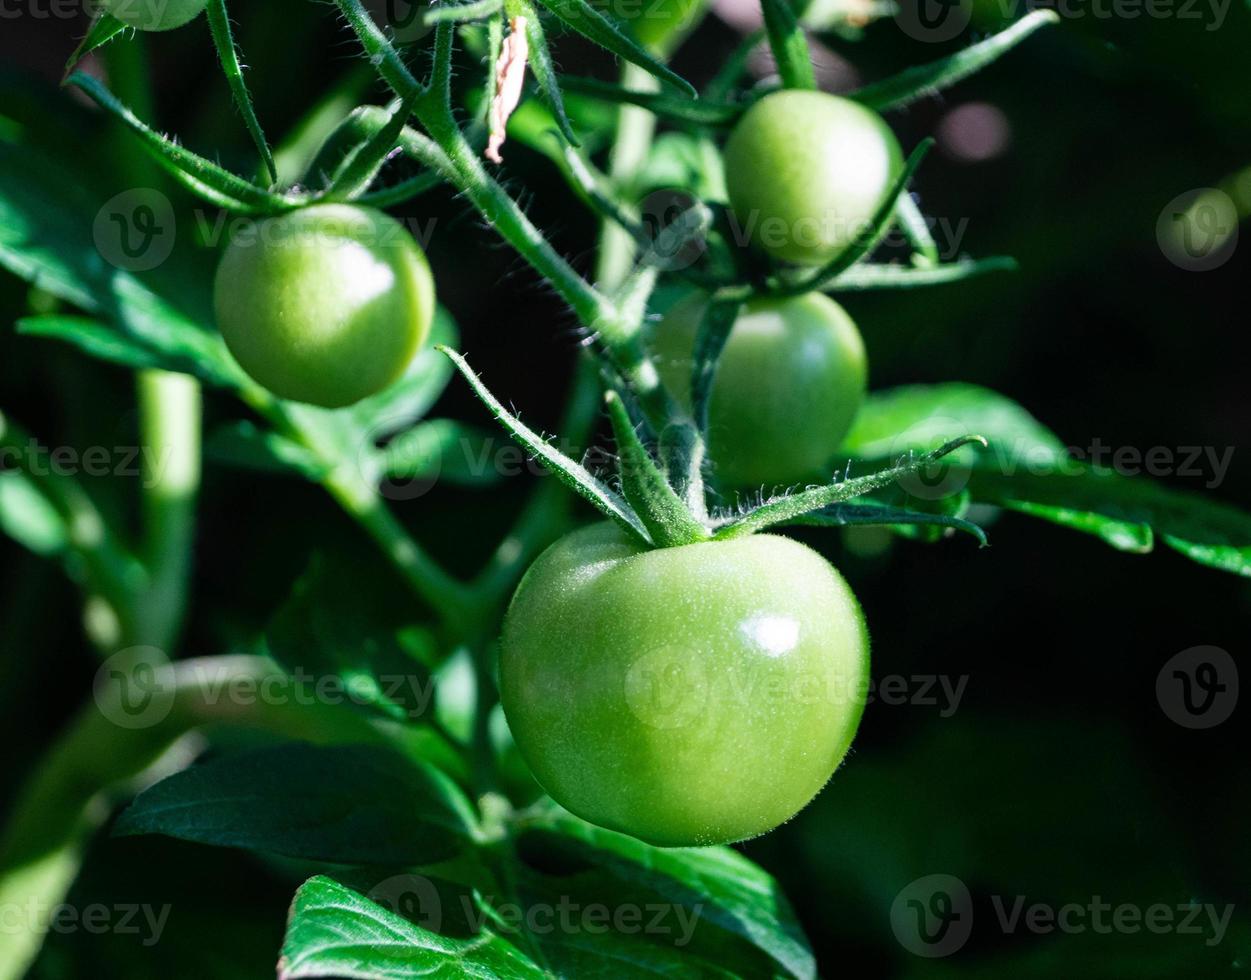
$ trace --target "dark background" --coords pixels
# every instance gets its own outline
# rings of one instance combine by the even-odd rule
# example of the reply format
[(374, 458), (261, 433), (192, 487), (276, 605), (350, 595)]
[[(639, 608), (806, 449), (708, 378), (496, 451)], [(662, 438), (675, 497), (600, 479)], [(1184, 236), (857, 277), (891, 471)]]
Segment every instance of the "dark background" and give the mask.
[[(964, 700), (950, 718), (928, 705), (871, 705), (846, 768), (796, 821), (744, 849), (782, 880), (829, 975), (1193, 976), (1222, 974), (1251, 954), (1233, 933), (1214, 949), (1197, 937), (1006, 934), (994, 925), (992, 896), (1047, 902), (1236, 902), (1245, 915), (1251, 848), (1246, 831), (1248, 706), (1213, 731), (1189, 731), (1168, 720), (1155, 699), (1155, 676), (1169, 656), (1202, 643), (1221, 646), (1242, 663), (1251, 598), (1248, 582), (1191, 563), (1162, 546), (1148, 557), (1116, 553), (1094, 538), (1008, 514), (990, 526), (992, 547), (808, 535), (854, 582), (874, 635), (875, 675), (968, 677)], [(1251, 505), (1246, 291), (1250, 242), (1218, 270), (1192, 273), (1169, 262), (1156, 243), (1155, 222), (1168, 201), (1189, 189), (1214, 185), (1251, 163), (1251, 12), (1236, 2), (1218, 29), (1207, 19), (1078, 16), (1040, 34), (984, 74), (888, 118), (908, 149), (964, 103), (989, 102), (1007, 117), (1011, 138), (1001, 154), (979, 163), (936, 152), (914, 182), (926, 212), (968, 222), (964, 251), (1017, 256), (1022, 271), (920, 292), (853, 296), (845, 300), (869, 347), (874, 386), (956, 379), (984, 384), (1016, 399), (1072, 445), (1237, 447), (1225, 482), (1210, 491), (1196, 477), (1167, 483)], [(163, 942), (145, 951), (130, 936), (54, 936), (34, 976), (264, 976), (272, 968), (293, 883), (282, 870), (242, 856), (153, 839), (102, 840), (92, 848), (75, 900), (170, 902), (174, 908)], [(371, 547), (316, 487), (213, 467), (206, 474), (186, 656), (234, 650), (278, 606), (315, 547), (332, 546), (371, 559)], [(553, 429), (578, 342), (570, 315), (458, 200), (439, 192), (406, 205), (407, 214), (438, 219), (430, 249), (442, 300), (456, 316), (477, 370), (533, 424)], [(79, 597), (57, 569), (0, 538), (0, 713), (9, 760), (0, 776), (0, 797), (7, 797), (89, 690), (98, 661), (79, 630)], [(53, 445), (119, 444), (135, 437), (129, 376), (51, 343), (15, 336), (9, 325), (26, 310), (27, 287), (0, 274), (0, 408)], [(252, 3), (235, 5), (259, 113), (275, 134), (297, 117), (317, 88), (356, 66), (355, 49), (324, 6)], [(201, 22), (150, 41), (161, 127), (241, 170), (252, 160)], [(84, 22), (24, 17), (0, 22), (0, 114), (48, 113), (69, 147), (97, 136), (101, 121), (52, 89)], [(518, 476), (503, 491), (436, 489), (400, 513), (451, 567), (469, 572), (484, 557), (534, 479)], [(970, 944), (950, 959), (928, 962), (908, 955), (891, 935), (889, 906), (906, 883), (933, 872), (956, 875), (972, 890), (976, 921)], [(530, 214), (569, 254), (589, 262), (596, 229), (541, 158), (514, 146), (508, 170), (531, 193)], [(856, 43), (826, 39), (868, 81), (946, 50), (910, 40), (887, 20)], [(696, 84), (709, 78), (736, 38), (711, 17), (676, 62)], [(452, 384), (438, 412), (484, 422), (463, 385)], [(562, 45), (565, 69), (610, 74), (605, 58)], [(232, 400), (209, 395), (208, 424), (239, 415)]]

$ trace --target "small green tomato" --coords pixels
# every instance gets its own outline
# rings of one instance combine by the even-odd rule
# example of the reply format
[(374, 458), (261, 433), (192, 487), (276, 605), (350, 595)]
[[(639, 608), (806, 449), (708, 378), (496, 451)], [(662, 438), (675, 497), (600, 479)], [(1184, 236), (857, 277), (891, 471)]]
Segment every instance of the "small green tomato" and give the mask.
[(762, 249), (781, 261), (817, 266), (830, 261), (861, 236), (902, 171), (903, 157), (896, 138), (879, 115), (851, 100), (818, 92), (790, 90), (766, 95), (745, 113), (730, 135), (724, 151), (728, 197), (741, 229)]
[(869, 667), (868, 638), (861, 610), (847, 583), (821, 556), (791, 539), (768, 535), (645, 551), (609, 523), (575, 531), (550, 547), (527, 572), (510, 605), (503, 631), (500, 670), (502, 705), (520, 751), (543, 788), (561, 805), (590, 822), (666, 847), (720, 844), (764, 834), (801, 810), (826, 783), (847, 752), (861, 717)]
[(261, 221), (245, 235), (236, 236), (223, 255), (215, 280), (215, 306), (218, 325), (236, 361), (252, 378), (279, 397), (331, 408), (346, 406), (388, 387), (400, 378), (429, 333), (435, 308), (434, 284), (425, 255), (399, 222), (376, 210), (348, 205), (318, 205)]
[(126, 24), (140, 30), (152, 32), (166, 31), (181, 27), (193, 20), (205, 9), (208, 0), (99, 0), (103, 9)]
[[(820, 293), (789, 299), (759, 299), (749, 302), (733, 327), (718, 364), (709, 405), (709, 453), (717, 480), (732, 487), (768, 487), (830, 478), (827, 470), (865, 398), (867, 373), (865, 348), (856, 324), (841, 306)], [(689, 401), (693, 348), (706, 300), (700, 293), (681, 300), (654, 328), (652, 336), (662, 380), (684, 402)]]

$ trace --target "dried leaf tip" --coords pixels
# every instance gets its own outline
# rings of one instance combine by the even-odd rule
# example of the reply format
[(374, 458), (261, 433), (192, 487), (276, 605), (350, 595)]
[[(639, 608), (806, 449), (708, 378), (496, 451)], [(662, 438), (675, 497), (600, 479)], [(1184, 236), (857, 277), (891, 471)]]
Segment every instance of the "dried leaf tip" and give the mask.
[(489, 140), (485, 155), (493, 163), (503, 163), (500, 149), (505, 141), (507, 121), (519, 103), (523, 88), (528, 57), (528, 44), (526, 32), (527, 20), (523, 15), (510, 18), (510, 32), (503, 42), (495, 71), (494, 92), (490, 109), (490, 127)]

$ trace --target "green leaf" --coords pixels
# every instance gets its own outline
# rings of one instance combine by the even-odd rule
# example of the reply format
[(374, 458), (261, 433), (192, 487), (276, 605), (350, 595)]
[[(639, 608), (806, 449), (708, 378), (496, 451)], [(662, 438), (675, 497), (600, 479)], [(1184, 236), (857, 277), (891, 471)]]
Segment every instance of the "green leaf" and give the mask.
[(468, 845), (475, 825), (472, 810), (458, 788), (436, 770), (377, 747), (353, 746), (316, 747), (300, 742), (217, 758), (177, 773), (142, 791), (113, 827), (115, 836), (160, 834), (197, 843), (259, 851), (295, 858), (350, 864), (409, 865), (450, 859)]
[(797, 518), (835, 504), (887, 487), (928, 468), (935, 462), (965, 446), (973, 444), (986, 445), (986, 440), (979, 435), (958, 437), (932, 451), (867, 476), (854, 479), (849, 478), (826, 486), (817, 487), (772, 499), (744, 515), (722, 526), (715, 536), (719, 541), (754, 533), (774, 525), (793, 522)]
[(443, 936), (401, 916), (331, 878), (320, 876), (308, 880), (295, 895), (278, 969), (278, 980), (336, 977), (364, 980), (410, 980), (437, 976), (479, 978), (483, 980), (542, 980), (547, 974), (505, 940), (489, 932), (463, 938)]
[(69, 541), (69, 528), (56, 508), (23, 472), (0, 470), (0, 530), (35, 554), (46, 557), (53, 556), (64, 550)]
[(701, 99), (691, 100), (661, 93), (646, 92), (627, 89), (615, 84), (591, 78), (562, 75), (559, 80), (563, 90), (611, 102), (636, 105), (669, 122), (696, 127), (731, 127), (746, 109), (745, 105)]
[(908, 69), (890, 78), (851, 93), (850, 97), (878, 111), (896, 108), (938, 92), (991, 64), (1037, 30), (1060, 21), (1058, 14), (1051, 10), (1035, 10), (1003, 31), (950, 56), (924, 65)]
[(708, 408), (718, 363), (733, 327), (738, 318), (742, 304), (736, 301), (718, 301), (714, 299), (709, 302), (703, 313), (697, 332), (693, 351), (692, 376), (690, 385), (692, 414), (700, 433), (706, 437), (708, 428)]
[(692, 85), (653, 56), (586, 0), (538, 0), (539, 4), (570, 29), (613, 54), (641, 68), (660, 80), (674, 86), (692, 98), (698, 94)]
[(297, 475), (318, 483), (332, 468), (314, 452), (295, 441), (271, 430), (259, 428), (250, 421), (243, 420), (218, 427), (205, 442), (205, 454), (209, 459), (230, 466), (263, 472)]
[(783, 84), (785, 88), (813, 90), (817, 87), (807, 38), (788, 0), (760, 0), (768, 40)]
[(299, 199), (271, 193), (207, 160), (154, 131), (139, 119), (96, 79), (81, 72), (74, 72), (66, 82), (80, 89), (104, 109), (139, 136), (144, 147), (157, 162), (186, 188), (212, 204), (235, 212), (253, 214), (279, 213), (300, 205)]
[[(555, 867), (562, 868), (561, 887), (566, 893), (576, 886), (578, 868), (594, 868), (594, 880), (602, 902), (607, 895), (620, 904), (638, 897), (642, 903), (658, 899), (673, 909), (683, 908), (698, 916), (688, 951), (704, 958), (704, 972), (689, 974), (703, 976), (725, 974), (738, 977), (790, 976), (807, 980), (816, 976), (816, 965), (806, 938), (778, 884), (763, 870), (729, 847), (657, 848), (627, 836), (591, 825), (554, 806), (527, 815), (521, 823), (517, 849), (542, 868), (544, 855)], [(651, 936), (634, 937), (636, 944)], [(679, 968), (675, 975), (689, 975)]]
[(130, 28), (123, 22), (109, 13), (101, 13), (93, 22), (86, 36), (67, 61), (65, 69), (68, 73), (89, 54), (97, 50)]
[(476, 426), (449, 419), (436, 419), (421, 424), (395, 437), (381, 451), (385, 474), (392, 479), (439, 479), (458, 486), (485, 486), (497, 483), (505, 477), (492, 457), (498, 438)]
[(910, 243), (914, 251), (914, 259), (918, 259), (926, 266), (938, 265), (939, 259), (938, 248), (926, 220), (917, 203), (911, 194), (900, 195), (896, 212), (896, 220)]
[(1156, 537), (1196, 562), (1240, 575), (1251, 575), (1251, 515), (1232, 506), (1191, 493), (1172, 490), (1144, 478), (1130, 477), (1074, 461), (1063, 442), (1018, 404), (990, 390), (967, 384), (909, 386), (869, 395), (843, 448), (860, 459), (881, 460), (907, 450), (918, 451), (963, 432), (977, 431), (989, 439), (990, 451), (960, 461), (965, 470), (958, 478), (976, 502), (992, 504), (1095, 535), (1119, 550), (1141, 553), (1151, 551)]
[(827, 506), (794, 519), (791, 523), (797, 525), (828, 527), (838, 527), (858, 525), (879, 526), (911, 526), (961, 530), (975, 537), (984, 547), (988, 543), (984, 532), (978, 525), (958, 517), (937, 513), (931, 513), (874, 503), (846, 502)]
[(445, 347), (440, 347), (469, 383), (475, 393), (504, 427), (524, 448), (541, 461), (565, 486), (585, 499), (620, 526), (627, 533), (648, 546), (652, 543), (644, 526), (625, 501), (591, 474), (581, 465), (558, 451), (536, 432), (525, 425), (496, 399), (474, 373), (461, 355)]
[(17, 332), (28, 336), (59, 340), (72, 344), (90, 356), (137, 370), (153, 368), (175, 371), (187, 371), (188, 365), (164, 358), (141, 340), (123, 334), (114, 327), (86, 317), (51, 314), (19, 320), (16, 325)]
[(824, 287), (826, 292), (916, 288), (953, 283), (992, 273), (1017, 271), (1018, 265), (1014, 259), (1007, 257), (991, 257), (979, 260), (966, 260), (920, 268), (914, 268), (897, 264), (869, 263), (861, 262), (847, 269)]
[(296, 584), (292, 594), (270, 623), (266, 635), (269, 654), (291, 674), (312, 686), (330, 683), (353, 705), (367, 706), (403, 721), (415, 722), (433, 717), (431, 668), (438, 655), (434, 638), (427, 632), (395, 621), (375, 590), (359, 588), (363, 576), (349, 566), (336, 565), (327, 558), (319, 558)]
[(367, 192), (390, 157), (399, 146), (401, 134), (409, 119), (416, 96), (414, 95), (396, 107), (385, 122), (360, 144), (352, 149), (341, 163), (327, 187), (320, 193), (319, 198), (328, 201), (350, 201), (358, 198)]
[(634, 426), (619, 395), (610, 390), (605, 397), (617, 445), (622, 485), (627, 500), (644, 523), (653, 541), (662, 547), (690, 544), (710, 537), (708, 530), (695, 519), (667, 481), (636, 433)]
[(256, 147), (272, 183), (278, 183), (278, 175), (274, 158), (259, 121), (244, 79), (224, 0), (207, 0), (206, 15), (213, 40), (235, 104)]

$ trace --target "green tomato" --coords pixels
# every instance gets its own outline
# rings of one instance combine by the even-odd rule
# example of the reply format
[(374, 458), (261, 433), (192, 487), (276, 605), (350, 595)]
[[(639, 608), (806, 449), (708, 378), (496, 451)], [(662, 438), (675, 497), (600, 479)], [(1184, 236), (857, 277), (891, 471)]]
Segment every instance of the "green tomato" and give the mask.
[[(866, 393), (867, 364), (863, 342), (854, 322), (842, 307), (821, 293), (790, 299), (757, 299), (746, 304), (729, 337), (718, 364), (709, 404), (709, 453), (717, 480), (729, 487), (770, 486), (830, 478), (827, 469), (852, 424)], [(707, 298), (697, 293), (679, 302), (654, 328), (652, 341), (663, 381), (682, 402), (689, 403), (693, 348)]]
[(206, 8), (207, 0), (99, 0), (104, 10), (128, 25), (141, 30), (155, 32), (171, 30), (185, 25), (197, 17)]
[(502, 705), (520, 751), (543, 788), (560, 804), (588, 821), (663, 846), (700, 846), (736, 841), (768, 832), (803, 808), (823, 786), (847, 753), (862, 713), (869, 668), (868, 639), (862, 612), (847, 583), (820, 555), (791, 539), (769, 535), (646, 551), (609, 523), (574, 531), (547, 550), (527, 572), (512, 601), (504, 624), (500, 668)]
[(235, 237), (222, 258), (215, 281), (215, 306), (218, 325), (233, 355), (249, 376), (280, 397), (332, 408), (348, 405), (387, 387), (400, 378), (429, 333), (435, 307), (434, 285), (425, 255), (400, 223), (376, 210), (347, 205), (320, 205), (259, 221), (251, 233)]
[(741, 231), (765, 251), (781, 261), (816, 266), (830, 261), (866, 232), (869, 221), (902, 171), (903, 159), (899, 144), (883, 120), (872, 111), (848, 99), (817, 92), (792, 90), (770, 94), (754, 104), (734, 127), (724, 150), (728, 196)]

